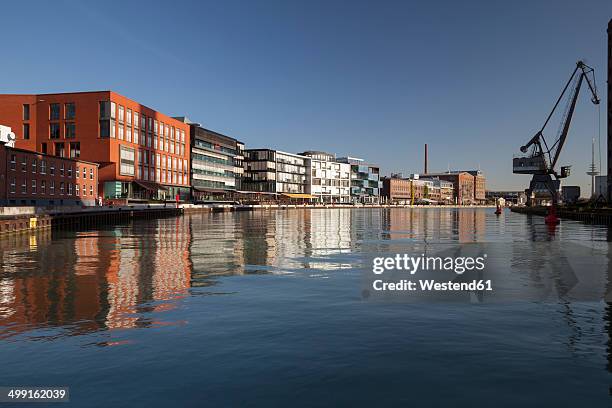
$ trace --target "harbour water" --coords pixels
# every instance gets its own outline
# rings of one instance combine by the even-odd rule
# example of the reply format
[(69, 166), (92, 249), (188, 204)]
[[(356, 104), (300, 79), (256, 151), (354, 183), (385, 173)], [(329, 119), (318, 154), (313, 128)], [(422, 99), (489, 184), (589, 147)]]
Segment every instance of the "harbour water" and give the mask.
[(608, 407), (612, 404), (612, 307), (601, 300), (537, 302), (519, 299), (500, 303), (392, 302), (367, 300), (362, 294), (362, 273), (357, 266), (366, 253), (386, 252), (424, 243), (490, 243), (506, 249), (509, 260), (523, 268), (518, 258), (532, 261), (542, 257), (540, 244), (579, 245), (593, 250), (607, 262), (610, 235), (607, 228), (566, 221), (551, 232), (541, 218), (506, 212), (498, 218), (491, 209), (430, 209), (323, 209), (200, 214), (157, 220), (136, 220), (129, 224), (88, 231), (45, 231), (32, 235), (14, 235), (0, 239), (0, 386), (70, 386), (71, 405), (82, 407), (253, 406), (449, 406), (482, 407), (569, 406)]

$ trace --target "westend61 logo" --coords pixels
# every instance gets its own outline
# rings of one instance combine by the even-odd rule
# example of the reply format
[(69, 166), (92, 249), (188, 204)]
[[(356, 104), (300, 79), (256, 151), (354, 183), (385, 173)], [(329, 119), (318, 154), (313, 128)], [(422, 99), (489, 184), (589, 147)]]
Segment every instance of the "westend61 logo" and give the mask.
[(485, 267), (485, 261), (487, 254), (476, 257), (452, 257), (430, 256), (421, 255), (416, 257), (405, 254), (397, 254), (393, 257), (377, 257), (372, 260), (372, 272), (378, 275), (391, 270), (405, 271), (413, 275), (420, 270), (429, 271), (452, 271), (459, 275), (467, 271), (482, 271)]

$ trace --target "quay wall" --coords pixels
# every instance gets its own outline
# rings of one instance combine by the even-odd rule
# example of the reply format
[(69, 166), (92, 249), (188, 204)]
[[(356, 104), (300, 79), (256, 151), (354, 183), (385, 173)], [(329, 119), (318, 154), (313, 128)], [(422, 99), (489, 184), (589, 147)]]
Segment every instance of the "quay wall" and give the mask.
[[(580, 221), (588, 224), (607, 225), (612, 225), (612, 210), (601, 209), (587, 210), (586, 209), (582, 211), (558, 208), (556, 213), (559, 218)], [(511, 207), (512, 212), (531, 215), (544, 216), (548, 215), (548, 207)]]

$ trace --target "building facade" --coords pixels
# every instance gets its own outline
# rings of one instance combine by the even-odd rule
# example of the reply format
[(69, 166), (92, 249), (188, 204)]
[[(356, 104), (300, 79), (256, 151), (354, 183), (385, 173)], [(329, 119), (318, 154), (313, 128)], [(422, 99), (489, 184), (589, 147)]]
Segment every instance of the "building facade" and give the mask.
[(480, 170), (471, 170), (469, 171), (453, 171), (442, 173), (430, 173), (423, 176), (426, 178), (435, 178), (453, 183), (454, 192), (453, 193), (454, 203), (460, 205), (467, 205), (484, 204), (486, 199), (485, 194), (486, 184), (485, 177)]
[(0, 95), (0, 122), (12, 127), (16, 135), (16, 147), (58, 157), (81, 159), (99, 164), (99, 188), (106, 198), (145, 199), (174, 199), (176, 195), (184, 199), (189, 197), (190, 140), (189, 125), (147, 107), (112, 91), (26, 95)]
[(309, 157), (270, 149), (246, 149), (244, 156), (244, 175), (242, 185), (243, 190), (253, 192), (283, 195), (289, 198), (297, 198), (310, 199), (311, 197), (308, 193), (310, 182), (310, 172), (311, 166)]
[(241, 189), (243, 172), (244, 144), (233, 138), (202, 127), (200, 124), (191, 122), (184, 116), (177, 119), (190, 125), (191, 157), (191, 167), (190, 171), (192, 194), (192, 198), (196, 201), (232, 200), (235, 192)]
[(357, 203), (364, 203), (369, 204), (378, 203), (380, 199), (380, 191), (382, 184), (380, 177), (380, 168), (375, 165), (365, 163), (364, 159), (349, 157), (343, 157), (336, 160), (341, 163), (346, 163), (351, 165), (351, 201)]
[(299, 154), (302, 156), (309, 157), (311, 164), (309, 182), (306, 193), (312, 195), (313, 202), (324, 203), (350, 203), (351, 199), (350, 194), (351, 172), (351, 168), (350, 164), (337, 162), (335, 156), (328, 153), (317, 151), (307, 151)]
[(384, 197), (385, 201), (389, 203), (406, 204), (410, 204), (413, 198), (413, 184), (411, 179), (396, 177), (382, 177), (382, 183), (381, 196)]
[(612, 203), (612, 18), (608, 24), (607, 32), (608, 34), (608, 55), (607, 78), (607, 181), (606, 196), (608, 203)]
[(92, 206), (96, 205), (98, 197), (98, 164), (75, 159), (52, 156), (21, 149), (0, 146), (0, 206), (56, 206), (63, 205)]

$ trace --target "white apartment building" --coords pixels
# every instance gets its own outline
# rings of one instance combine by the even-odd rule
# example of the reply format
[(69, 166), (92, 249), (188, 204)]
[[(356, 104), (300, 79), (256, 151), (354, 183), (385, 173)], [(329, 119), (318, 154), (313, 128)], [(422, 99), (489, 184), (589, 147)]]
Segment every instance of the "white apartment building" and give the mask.
[(310, 165), (311, 167), (307, 194), (313, 195), (312, 202), (327, 203), (350, 203), (351, 165), (347, 163), (341, 163), (337, 162), (335, 156), (328, 153), (317, 151), (307, 151), (299, 154), (310, 158)]

